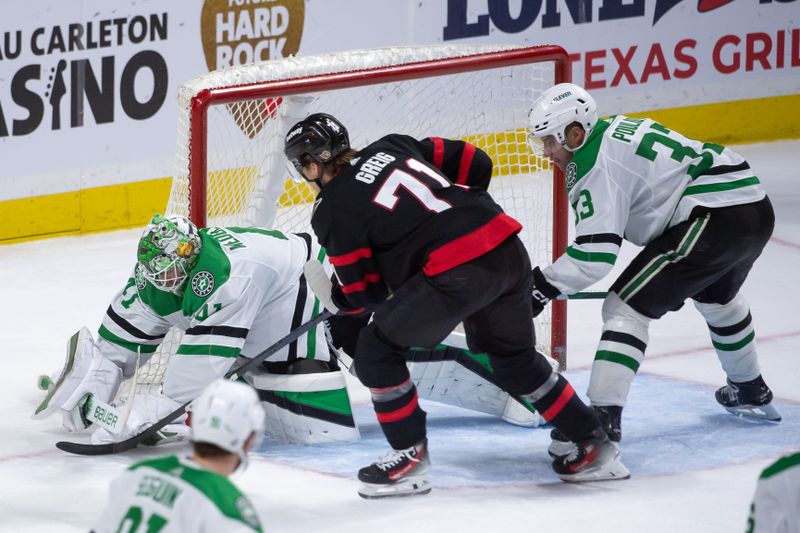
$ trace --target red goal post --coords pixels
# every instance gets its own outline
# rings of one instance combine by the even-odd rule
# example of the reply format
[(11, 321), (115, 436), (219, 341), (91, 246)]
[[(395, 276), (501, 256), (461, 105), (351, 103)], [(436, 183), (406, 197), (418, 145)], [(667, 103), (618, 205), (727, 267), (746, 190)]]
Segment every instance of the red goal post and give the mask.
[[(561, 171), (536, 158), (527, 146), (527, 113), (537, 95), (556, 83), (571, 81), (567, 51), (557, 46), (533, 46), (432, 45), (355, 51), (289, 58), (211, 72), (183, 85), (179, 91), (178, 163), (167, 211), (187, 215), (198, 225), (260, 225), (288, 231), (309, 231), (311, 191), (289, 180), (282, 151), (283, 137), (293, 123), (312, 112), (325, 111), (337, 117), (349, 128), (353, 148), (359, 148), (387, 133), (404, 133), (420, 138), (432, 136), (466, 139), (489, 153), (495, 164), (490, 194), (514, 217), (521, 220), (533, 265), (554, 260), (566, 250), (568, 235), (568, 204)], [(538, 347), (566, 365), (566, 302), (557, 300), (537, 323)]]

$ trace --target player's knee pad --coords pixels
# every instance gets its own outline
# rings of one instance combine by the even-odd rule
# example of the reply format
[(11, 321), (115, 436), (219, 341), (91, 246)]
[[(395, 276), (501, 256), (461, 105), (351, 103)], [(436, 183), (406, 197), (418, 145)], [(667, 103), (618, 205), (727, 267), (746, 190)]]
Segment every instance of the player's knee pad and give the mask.
[(373, 388), (381, 388), (395, 386), (407, 380), (409, 375), (404, 356), (407, 348), (398, 346), (383, 335), (374, 323), (360, 330), (354, 363), (357, 377), (365, 386)]
[(122, 371), (116, 364), (104, 357), (98, 350), (91, 333), (85, 328), (83, 328), (69, 340), (65, 365), (59, 376), (53, 379), (53, 384), (46, 397), (34, 414), (35, 418), (45, 417), (58, 410), (62, 412), (62, 420), (64, 427), (70, 431), (74, 431), (85, 428), (88, 424), (81, 412), (87, 395), (91, 395), (105, 403), (111, 402), (116, 394), (122, 379)]
[(600, 341), (595, 355), (588, 392), (591, 403), (595, 405), (613, 405), (624, 406), (633, 379), (644, 357), (649, 337), (648, 329), (651, 319), (635, 310), (612, 292), (607, 296), (602, 309), (603, 327)]
[(755, 333), (748, 303), (741, 294), (737, 294), (732, 300), (724, 304), (694, 302), (695, 306), (705, 319), (707, 323), (712, 341), (721, 364), (728, 377), (731, 381), (738, 382), (750, 381), (760, 374), (755, 345)]
[(256, 390), (266, 411), (266, 420), (265, 433), (280, 442), (311, 444), (331, 442), (350, 442), (358, 440), (360, 436), (354, 418), (344, 375), (341, 371), (304, 374), (294, 374), (274, 375), (260, 369), (246, 374), (245, 378)]

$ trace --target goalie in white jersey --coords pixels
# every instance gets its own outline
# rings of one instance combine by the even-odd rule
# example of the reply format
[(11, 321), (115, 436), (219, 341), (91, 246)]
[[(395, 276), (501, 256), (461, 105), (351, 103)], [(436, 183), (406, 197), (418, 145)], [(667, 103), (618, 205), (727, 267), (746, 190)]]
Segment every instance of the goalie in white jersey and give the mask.
[(219, 380), (212, 383), (189, 407), (192, 416), (191, 437), (193, 452), (191, 458), (174, 455), (135, 463), (113, 482), (109, 494), (109, 503), (93, 531), (97, 533), (125, 531), (146, 531), (198, 533), (205, 532), (235, 532), (250, 533), (262, 531), (261, 523), (253, 505), (228, 478), (234, 472), (246, 468), (248, 451), (257, 448), (263, 435), (265, 413), (254, 390), (245, 384), (224, 380)]
[[(96, 342), (85, 328), (76, 336), (64, 368), (34, 416), (44, 417), (53, 412), (62, 412), (64, 426), (72, 432), (89, 426), (86, 410), (87, 395), (107, 404), (114, 400), (121, 381), (132, 377), (154, 352), (174, 325), (185, 332), (168, 365), (160, 393), (136, 395), (126, 425), (114, 435), (102, 427), (92, 434), (93, 442), (121, 441), (149, 426), (200, 394), (204, 387), (230, 369), (239, 355), (251, 359), (321, 311), (319, 302), (307, 287), (302, 272), (306, 260), (324, 258), (324, 253), (307, 234), (289, 234), (259, 228), (213, 227), (198, 230), (186, 217), (155, 215), (139, 241), (135, 270), (124, 288), (115, 296), (105, 314)], [(339, 370), (327, 344), (324, 327), (316, 327), (270, 356), (263, 365), (271, 375), (319, 374)], [(181, 418), (158, 436), (178, 439), (189, 431)], [(344, 387), (344, 376), (337, 377)]]
[[(611, 287), (602, 309), (604, 326), (591, 373), (588, 397), (605, 423), (610, 437), (618, 443), (621, 437), (620, 417), (634, 376), (644, 357), (650, 321), (680, 307), (690, 298), (707, 322), (713, 344), (728, 380), (716, 393), (716, 400), (731, 413), (779, 422), (780, 416), (772, 403), (772, 393), (762, 378), (757, 358), (752, 320), (748, 304), (738, 290), (770, 237), (774, 226), (774, 213), (765, 192), (746, 160), (724, 146), (692, 140), (649, 119), (618, 116), (599, 121), (595, 100), (582, 88), (573, 84), (559, 84), (546, 91), (534, 104), (530, 114), (531, 140), (534, 150), (565, 171), (570, 202), (575, 214), (576, 236), (566, 253), (551, 265), (534, 268), (534, 315), (556, 296), (578, 292), (606, 276), (614, 265), (623, 239), (644, 247)], [(554, 430), (552, 452), (558, 455), (570, 449), (563, 436)]]

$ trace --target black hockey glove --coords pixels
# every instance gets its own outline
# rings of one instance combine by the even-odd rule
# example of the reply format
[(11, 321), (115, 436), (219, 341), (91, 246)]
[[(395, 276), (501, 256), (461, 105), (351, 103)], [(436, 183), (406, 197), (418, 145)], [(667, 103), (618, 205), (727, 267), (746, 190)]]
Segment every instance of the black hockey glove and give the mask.
[(532, 296), (532, 303), (533, 307), (532, 316), (535, 317), (539, 315), (547, 304), (553, 299), (559, 296), (562, 293), (555, 287), (547, 281), (539, 267), (535, 267), (532, 272), (533, 281)]

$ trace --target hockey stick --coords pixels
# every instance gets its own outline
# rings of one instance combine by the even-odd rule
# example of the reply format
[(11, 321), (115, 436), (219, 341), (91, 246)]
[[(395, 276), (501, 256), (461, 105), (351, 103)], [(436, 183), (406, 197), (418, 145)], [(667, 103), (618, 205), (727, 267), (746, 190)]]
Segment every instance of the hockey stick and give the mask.
[[(123, 441), (101, 444), (91, 444), (60, 441), (56, 443), (56, 447), (63, 451), (79, 455), (106, 455), (124, 452), (134, 448), (154, 435), (165, 426), (175, 420), (185, 412), (187, 407), (192, 402), (186, 402), (168, 415), (143, 431)], [(275, 343), (260, 354), (239, 367), (225, 374), (226, 379), (236, 380), (242, 374), (251, 369), (331, 316), (330, 311), (324, 311), (303, 324)]]
[(578, 292), (574, 294), (570, 295), (559, 295), (555, 300), (570, 300), (593, 299), (605, 299), (608, 295), (608, 291), (587, 291), (585, 292)]

